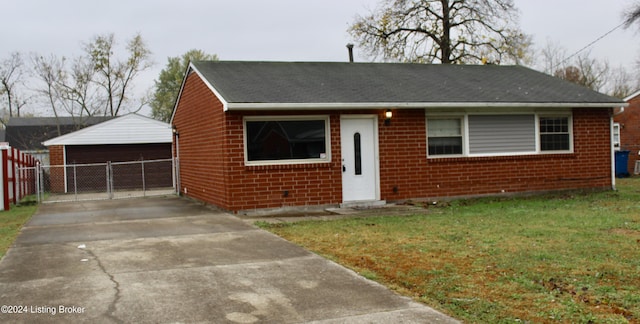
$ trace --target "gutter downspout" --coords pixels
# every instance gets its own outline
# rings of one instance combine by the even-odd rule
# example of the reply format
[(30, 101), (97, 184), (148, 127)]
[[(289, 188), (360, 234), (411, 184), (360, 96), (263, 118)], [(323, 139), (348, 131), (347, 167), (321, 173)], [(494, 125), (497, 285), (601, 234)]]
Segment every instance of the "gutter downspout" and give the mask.
[(610, 135), (611, 167), (611, 178), (612, 190), (614, 191), (618, 190), (616, 188), (615, 165), (615, 160), (614, 139), (614, 115), (612, 110), (612, 113), (610, 117)]
[(172, 160), (173, 168), (172, 168), (174, 187), (175, 191), (178, 196), (181, 196), (180, 169), (180, 162), (179, 139), (179, 133), (176, 126), (174, 124), (172, 127), (173, 142), (172, 149)]
[(612, 181), (612, 190), (617, 191), (616, 185), (615, 168), (615, 161), (614, 136), (614, 117), (623, 114), (625, 111), (625, 107), (628, 106), (628, 102), (624, 105), (619, 107), (621, 109), (617, 112), (613, 108), (611, 113), (610, 122), (610, 129), (611, 157), (611, 161), (612, 167), (611, 165)]
[(67, 167), (67, 162), (66, 145), (61, 145), (63, 154), (63, 166), (64, 186), (64, 192), (65, 194), (68, 193), (68, 186)]

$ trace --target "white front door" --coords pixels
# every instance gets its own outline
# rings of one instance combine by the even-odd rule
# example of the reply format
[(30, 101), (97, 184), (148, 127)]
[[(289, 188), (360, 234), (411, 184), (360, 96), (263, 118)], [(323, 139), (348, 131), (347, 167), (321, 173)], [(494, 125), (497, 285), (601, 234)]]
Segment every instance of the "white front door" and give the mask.
[(342, 116), (340, 126), (342, 165), (342, 182), (343, 202), (372, 201), (379, 199), (379, 184), (378, 180), (379, 174), (377, 156), (377, 116)]

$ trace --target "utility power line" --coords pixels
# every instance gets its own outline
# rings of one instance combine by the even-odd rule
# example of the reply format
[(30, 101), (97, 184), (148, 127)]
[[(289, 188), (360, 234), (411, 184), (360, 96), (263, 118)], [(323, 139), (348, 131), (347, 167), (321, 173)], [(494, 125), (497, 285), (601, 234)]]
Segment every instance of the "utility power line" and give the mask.
[(564, 59), (553, 68), (553, 70), (557, 69), (560, 66), (569, 60), (577, 55), (595, 44), (615, 31), (627, 23), (628, 22), (623, 22), (599, 37), (587, 45), (572, 54)]

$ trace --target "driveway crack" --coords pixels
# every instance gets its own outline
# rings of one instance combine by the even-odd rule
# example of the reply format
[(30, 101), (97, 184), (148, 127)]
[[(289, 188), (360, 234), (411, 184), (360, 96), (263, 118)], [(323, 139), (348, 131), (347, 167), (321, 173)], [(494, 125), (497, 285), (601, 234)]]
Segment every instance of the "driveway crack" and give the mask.
[(121, 295), (120, 285), (113, 275), (108, 272), (100, 260), (94, 252), (88, 249), (84, 249), (96, 262), (98, 266), (103, 273), (108, 276), (109, 280), (114, 284), (114, 288), (115, 292), (113, 300), (110, 304), (107, 310), (106, 316), (111, 319), (117, 323), (123, 323), (125, 322), (113, 314), (116, 312), (116, 306), (120, 299)]

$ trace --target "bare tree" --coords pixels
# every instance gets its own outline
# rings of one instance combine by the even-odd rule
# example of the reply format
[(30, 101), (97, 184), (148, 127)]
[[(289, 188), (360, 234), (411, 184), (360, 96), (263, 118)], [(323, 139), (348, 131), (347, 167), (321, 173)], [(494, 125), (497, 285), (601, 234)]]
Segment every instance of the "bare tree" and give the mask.
[(105, 101), (99, 90), (94, 86), (95, 63), (85, 57), (77, 57), (71, 64), (68, 74), (68, 78), (65, 78), (63, 83), (59, 85), (63, 88), (63, 97), (61, 98), (70, 103), (66, 109), (70, 116), (74, 116), (78, 115), (82, 118), (84, 116), (92, 116), (100, 113)]
[[(615, 76), (607, 61), (601, 61), (592, 57), (589, 51), (583, 52), (579, 54), (568, 56), (565, 48), (558, 44), (548, 40), (544, 48), (540, 51), (542, 60), (540, 69), (546, 73), (586, 87), (596, 91), (605, 91), (612, 93), (615, 91), (623, 91), (623, 85), (613, 83)], [(626, 80), (624, 78), (619, 81)]]
[[(133, 37), (127, 44), (127, 49), (129, 56), (126, 60), (118, 60), (114, 55), (114, 50), (115, 42), (113, 33), (108, 35), (98, 36), (91, 42), (85, 45), (85, 50), (93, 66), (96, 73), (93, 82), (103, 90), (105, 100), (104, 115), (117, 116), (126, 104), (131, 101), (129, 94), (131, 92), (132, 82), (139, 73), (151, 67), (152, 63), (150, 59), (151, 53), (145, 44), (142, 38), (139, 34)], [(143, 103), (141, 103), (135, 110), (141, 110)]]
[(369, 15), (357, 17), (354, 23), (350, 26), (349, 31), (359, 44), (374, 57), (381, 57), (385, 60), (435, 63), (452, 63), (491, 62), (497, 63), (508, 61), (518, 63), (527, 56), (532, 37), (523, 33), (517, 25), (517, 12), (513, 0), (392, 0)]
[(600, 92), (609, 80), (610, 74), (609, 63), (599, 61), (590, 57), (588, 53), (586, 53), (578, 56), (570, 63), (562, 65), (555, 70), (553, 74), (555, 76), (591, 89)]
[(627, 71), (629, 70), (622, 66), (619, 67), (614, 69), (613, 68), (610, 74), (609, 83), (609, 88), (607, 92), (612, 96), (623, 99), (632, 93), (636, 89), (640, 86), (638, 80), (634, 80), (633, 75)]
[(627, 28), (637, 22), (640, 22), (640, 1), (635, 1), (635, 3), (630, 6), (629, 7), (623, 14), (625, 25)]
[[(49, 104), (56, 120), (59, 118), (61, 109), (68, 110), (68, 105), (64, 98), (66, 97), (64, 93), (65, 87), (61, 85), (64, 84), (66, 78), (64, 64), (64, 58), (60, 59), (54, 56), (46, 57), (34, 55), (33, 58), (34, 71), (36, 78), (42, 81), (42, 86), (35, 89)], [(58, 136), (62, 135), (59, 121), (57, 127)]]
[(589, 53), (584, 53), (586, 54), (576, 56), (576, 64), (582, 75), (581, 84), (591, 89), (598, 91), (602, 91), (604, 86), (609, 80), (611, 70), (608, 61), (600, 61), (594, 58), (591, 58)]
[(56, 119), (62, 115), (72, 117), (77, 125), (82, 125), (84, 118), (100, 114), (104, 105), (101, 95), (93, 83), (94, 68), (91, 62), (82, 57), (77, 58), (70, 62), (64, 57), (60, 58), (54, 55), (47, 57), (34, 55), (32, 58), (34, 74), (36, 80), (34, 89), (50, 108)]
[(41, 81), (36, 90), (51, 108), (54, 116), (66, 115), (78, 118), (78, 124), (85, 118), (91, 116), (116, 116), (124, 112), (134, 112), (140, 110), (147, 101), (140, 98), (138, 103), (132, 94), (134, 81), (138, 74), (151, 66), (150, 59), (150, 53), (139, 34), (133, 37), (126, 46), (128, 57), (124, 60), (116, 58), (115, 37), (111, 34), (106, 36), (98, 36), (84, 46), (85, 55), (70, 59), (60, 58), (53, 55), (46, 57), (33, 55), (33, 65), (36, 79)]
[(9, 117), (13, 117), (14, 113), (19, 117), (21, 108), (28, 102), (18, 94), (18, 88), (23, 82), (26, 75), (22, 55), (18, 52), (13, 52), (9, 58), (0, 62), (0, 93), (7, 105)]
[[(633, 4), (631, 4), (623, 14), (626, 29), (637, 23), (637, 26), (640, 27), (640, 1), (636, 0)], [(636, 69), (640, 70), (640, 57), (636, 61)], [(637, 82), (636, 87), (640, 87), (640, 77), (636, 80)]]
[(567, 51), (559, 43), (555, 43), (548, 39), (545, 45), (541, 50), (542, 66), (542, 71), (548, 74), (552, 75), (560, 68), (564, 66), (565, 60), (567, 56)]

